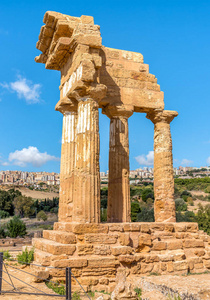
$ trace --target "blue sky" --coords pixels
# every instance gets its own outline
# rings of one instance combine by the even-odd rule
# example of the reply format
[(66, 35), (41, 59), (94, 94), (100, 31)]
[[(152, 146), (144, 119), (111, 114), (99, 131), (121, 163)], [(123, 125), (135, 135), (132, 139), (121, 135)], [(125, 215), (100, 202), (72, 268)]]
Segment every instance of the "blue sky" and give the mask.
[[(30, 1), (10, 1), (1, 1), (0, 6), (0, 58), (1, 71), (0, 76), (0, 170), (52, 171), (59, 172), (59, 160), (61, 149), (62, 115), (54, 110), (55, 105), (59, 99), (60, 72), (56, 71), (46, 70), (43, 64), (35, 64), (34, 57), (39, 54), (36, 45), (44, 14), (49, 9), (74, 16), (89, 15), (94, 16), (95, 24), (101, 25), (102, 42), (104, 46), (143, 53), (144, 60), (150, 67), (150, 73), (155, 74), (162, 90), (165, 94), (165, 109), (178, 111), (179, 115), (172, 123), (171, 127), (173, 143), (174, 166), (184, 165), (191, 166), (201, 166), (210, 165), (210, 95), (209, 91), (210, 81), (210, 0), (189, 0), (175, 1), (171, 0), (129, 1), (52, 1), (44, 0)], [(144, 166), (152, 166), (153, 134), (153, 124), (142, 114), (134, 114), (129, 120), (130, 156), (130, 168), (134, 169)], [(109, 119), (100, 113), (101, 161), (101, 171), (106, 171), (108, 167), (109, 135)]]

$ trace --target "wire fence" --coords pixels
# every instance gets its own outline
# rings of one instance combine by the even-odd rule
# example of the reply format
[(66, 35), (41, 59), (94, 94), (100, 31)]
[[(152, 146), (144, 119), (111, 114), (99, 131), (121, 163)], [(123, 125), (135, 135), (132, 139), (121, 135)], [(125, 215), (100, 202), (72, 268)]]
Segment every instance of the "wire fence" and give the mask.
[[(52, 280), (48, 279), (43, 280), (43, 278), (27, 271), (19, 268), (10, 264), (4, 262), (3, 257), (3, 252), (0, 252), (0, 295), (5, 294), (16, 294), (44, 296), (65, 298), (67, 300), (73, 300), (72, 283), (72, 279), (73, 277), (81, 289), (83, 294), (85, 295), (87, 299), (91, 300), (91, 299), (83, 287), (79, 282), (72, 272), (71, 268), (48, 267), (46, 268), (53, 269), (65, 270), (65, 284), (59, 283)], [(16, 271), (21, 272), (27, 275), (30, 275), (41, 281), (43, 281), (47, 284), (51, 284), (57, 287), (62, 288), (62, 295), (57, 293), (51, 294), (47, 293), (40, 289), (19, 278), (13, 274), (11, 274), (11, 269)], [(32, 291), (23, 291), (14, 284), (14, 280), (20, 282), (31, 289)], [(13, 259), (9, 260), (27, 265), (38, 267), (42, 267), (44, 266), (36, 264), (23, 262)], [(12, 289), (10, 290), (3, 290), (3, 282), (7, 283)]]

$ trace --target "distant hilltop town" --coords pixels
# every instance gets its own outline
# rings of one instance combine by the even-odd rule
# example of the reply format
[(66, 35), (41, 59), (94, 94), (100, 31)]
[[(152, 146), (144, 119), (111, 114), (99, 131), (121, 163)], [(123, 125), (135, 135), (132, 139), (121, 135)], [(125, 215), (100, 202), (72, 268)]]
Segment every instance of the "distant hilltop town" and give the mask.
[(40, 185), (40, 183), (43, 183), (49, 185), (59, 185), (60, 183), (60, 174), (53, 172), (52, 173), (46, 172), (33, 172), (13, 171), (0, 171), (0, 184), (5, 184), (26, 185), (35, 185), (33, 186)]
[[(43, 183), (49, 185), (60, 185), (60, 173), (51, 172), (53, 173), (45, 172), (34, 172), (12, 171), (0, 171), (0, 184), (17, 185), (27, 186), (33, 185), (31, 186), (37, 187)], [(193, 178), (197, 177), (199, 178), (207, 176), (210, 176), (210, 167), (202, 167), (198, 168), (194, 167), (184, 167), (180, 166), (179, 168), (174, 168), (174, 177), (179, 178)], [(142, 169), (140, 168), (135, 170), (131, 170), (129, 175), (130, 183), (137, 183), (141, 180), (148, 181), (153, 181), (153, 168), (145, 167)], [(105, 172), (100, 172), (101, 181), (105, 183), (108, 182), (108, 177), (109, 171)]]

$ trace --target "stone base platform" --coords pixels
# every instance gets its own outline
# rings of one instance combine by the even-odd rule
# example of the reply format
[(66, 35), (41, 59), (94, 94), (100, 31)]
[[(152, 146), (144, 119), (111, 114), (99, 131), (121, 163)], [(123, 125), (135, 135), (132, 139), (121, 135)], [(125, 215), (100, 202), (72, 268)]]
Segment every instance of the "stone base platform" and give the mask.
[(42, 239), (36, 238), (33, 239), (33, 245), (35, 248), (35, 263), (43, 265), (42, 272), (44, 271), (55, 279), (65, 281), (65, 269), (54, 269), (49, 267), (63, 268), (67, 267), (71, 267), (74, 275), (87, 290), (104, 290), (108, 292), (112, 291), (115, 285), (115, 278), (118, 268), (122, 267), (126, 268), (127, 275), (171, 274), (185, 274), (189, 272), (194, 273), (203, 272), (210, 269), (210, 236), (203, 232), (198, 230), (198, 223), (115, 223), (85, 224), (58, 222), (54, 224), (54, 230), (44, 230)]

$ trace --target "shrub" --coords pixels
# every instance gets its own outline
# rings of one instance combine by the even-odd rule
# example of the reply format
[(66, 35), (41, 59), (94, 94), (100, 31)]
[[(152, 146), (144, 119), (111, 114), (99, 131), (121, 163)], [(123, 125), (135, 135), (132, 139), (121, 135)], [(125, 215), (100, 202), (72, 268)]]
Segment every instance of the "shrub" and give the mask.
[(101, 208), (101, 222), (106, 222), (107, 220), (107, 209)]
[(47, 287), (51, 289), (56, 293), (60, 295), (65, 295), (66, 293), (65, 288), (64, 286), (59, 284), (60, 283), (47, 282), (45, 283)]
[(80, 294), (78, 292), (74, 292), (72, 296), (72, 300), (81, 300)]
[(187, 199), (187, 203), (191, 206), (194, 206), (194, 202), (192, 197), (188, 197)]
[(34, 214), (35, 213), (34, 202), (32, 198), (31, 197), (27, 197), (22, 195), (17, 196), (19, 197), (15, 197), (13, 202), (14, 204), (15, 209), (15, 213), (21, 217), (29, 217), (29, 216)]
[(147, 188), (145, 188), (142, 193), (142, 199), (145, 203), (147, 199), (150, 198), (154, 199), (154, 194), (152, 190), (153, 189)]
[(52, 208), (51, 207), (50, 212), (53, 213), (57, 214), (58, 212), (58, 207), (53, 207), (55, 208)]
[(177, 198), (175, 201), (176, 211), (186, 211), (187, 209), (187, 205), (183, 199), (181, 198)]
[(47, 216), (46, 214), (43, 210), (41, 211), (37, 214), (37, 219), (39, 220), (43, 219), (41, 220), (46, 221), (48, 217)]
[(21, 254), (20, 252), (17, 256), (18, 263), (23, 264), (30, 264), (34, 259), (34, 249), (32, 249), (29, 251), (28, 252), (27, 246), (24, 251), (23, 250)]
[(136, 222), (137, 220), (137, 214), (141, 212), (141, 210), (140, 206), (138, 202), (131, 202), (131, 220), (132, 222)]
[(11, 258), (11, 253), (10, 255), (9, 250), (5, 251), (3, 253), (3, 260), (10, 260)]
[(0, 211), (0, 218), (3, 219), (10, 217), (10, 215), (7, 211), (1, 210)]
[(210, 206), (209, 204), (204, 207), (203, 207), (200, 203), (199, 208), (197, 215), (197, 220), (199, 227), (199, 229), (203, 230), (209, 234), (210, 236)]
[(19, 217), (15, 216), (7, 223), (7, 225), (8, 233), (10, 237), (15, 238), (18, 236), (22, 237), (26, 235), (26, 227), (24, 223)]
[(139, 300), (141, 300), (142, 291), (141, 288), (135, 288), (134, 290), (136, 293)]
[(4, 228), (0, 227), (0, 238), (5, 238), (6, 236), (6, 234)]
[(195, 216), (194, 212), (188, 211), (184, 212), (186, 213), (178, 212), (176, 212), (176, 221), (179, 222), (197, 222), (196, 216)]
[(145, 207), (143, 207), (140, 213), (137, 214), (137, 222), (154, 222), (154, 211), (153, 207), (152, 209), (149, 209)]

